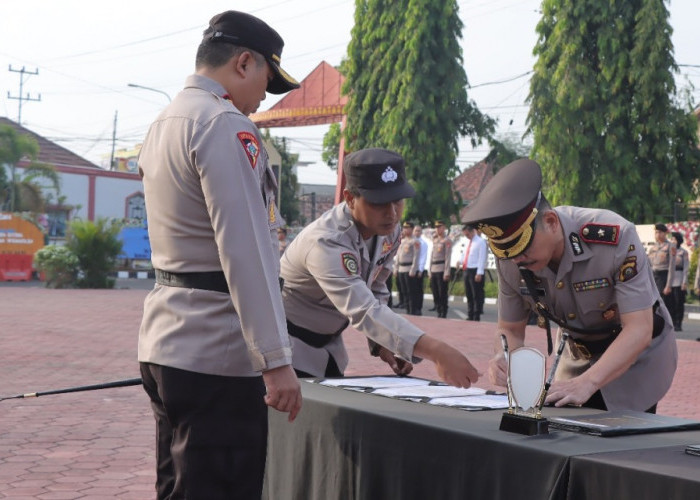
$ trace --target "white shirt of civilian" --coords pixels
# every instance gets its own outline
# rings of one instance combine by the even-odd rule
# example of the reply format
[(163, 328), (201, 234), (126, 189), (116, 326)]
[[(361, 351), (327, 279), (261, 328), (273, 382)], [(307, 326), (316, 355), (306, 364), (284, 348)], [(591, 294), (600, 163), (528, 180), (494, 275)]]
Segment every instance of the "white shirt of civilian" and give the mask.
[(477, 275), (483, 275), (487, 261), (488, 255), (486, 244), (486, 242), (482, 237), (475, 233), (467, 247), (469, 250), (467, 257), (467, 268), (477, 268)]

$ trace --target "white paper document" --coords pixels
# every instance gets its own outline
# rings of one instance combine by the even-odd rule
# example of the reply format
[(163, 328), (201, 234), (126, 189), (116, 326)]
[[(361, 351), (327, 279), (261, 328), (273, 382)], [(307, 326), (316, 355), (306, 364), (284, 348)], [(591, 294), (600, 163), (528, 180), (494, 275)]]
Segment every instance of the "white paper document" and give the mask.
[(370, 388), (376, 389), (379, 388), (400, 387), (421, 386), (427, 386), (431, 382), (428, 380), (406, 377), (355, 377), (332, 379), (326, 379), (319, 382), (322, 385), (337, 387), (347, 387)]
[(507, 395), (485, 395), (466, 396), (446, 398), (435, 398), (428, 401), (429, 404), (441, 406), (458, 407), (485, 409), (495, 409), (508, 408), (508, 402)]
[(487, 392), (483, 389), (473, 387), (467, 388), (459, 388), (447, 385), (423, 385), (425, 386), (380, 388), (373, 391), (372, 394), (376, 394), (391, 397), (396, 397), (407, 398), (411, 397), (430, 398), (437, 398), (481, 395)]

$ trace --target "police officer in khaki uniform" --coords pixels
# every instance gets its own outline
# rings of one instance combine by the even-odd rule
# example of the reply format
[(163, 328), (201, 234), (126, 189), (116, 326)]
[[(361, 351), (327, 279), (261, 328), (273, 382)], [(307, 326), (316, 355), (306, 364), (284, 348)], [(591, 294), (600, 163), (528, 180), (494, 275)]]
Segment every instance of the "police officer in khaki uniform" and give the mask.
[(675, 274), (675, 267), (674, 263), (675, 251), (674, 245), (667, 239), (668, 229), (666, 225), (659, 223), (655, 225), (655, 242), (649, 250), (648, 255), (653, 273), (655, 282), (664, 302), (672, 314), (673, 308), (672, 285)]
[(275, 204), (276, 182), (258, 130), (246, 116), (256, 110), (266, 91), (281, 94), (299, 85), (279, 67), (283, 39), (259, 18), (230, 10), (212, 18), (197, 52), (195, 73), (187, 78), (183, 89), (150, 127), (137, 162), (143, 180), (156, 285), (145, 300), (137, 353), (144, 385), (156, 419), (157, 461), (157, 499), (260, 499), (266, 458), (267, 436), (267, 405), (284, 412), (293, 420), (301, 407), (301, 389), (291, 366), (292, 354), (278, 282), (279, 257), (276, 229), (284, 223)]
[(350, 324), (370, 340), (372, 353), (381, 357), (397, 374), (408, 373), (412, 367), (410, 363), (426, 358), (434, 362), (440, 377), (448, 384), (466, 388), (477, 380), (478, 373), (464, 355), (444, 342), (425, 333), (386, 306), (389, 292), (385, 283), (392, 270), (392, 260), (399, 247), (400, 231), (399, 223), (403, 210), (403, 199), (416, 194), (406, 179), (404, 161), (397, 153), (383, 149), (372, 148), (354, 152), (346, 157), (343, 167), (346, 180), (344, 200), (301, 231), (290, 244), (281, 260), (281, 275), (284, 280), (283, 299), (294, 352), (294, 366), (300, 376), (328, 377), (342, 375), (348, 363), (348, 356), (340, 333)]
[(430, 285), (437, 314), (439, 318), (446, 318), (448, 307), (448, 286), (450, 279), (450, 266), (452, 247), (452, 242), (447, 235), (445, 223), (441, 220), (435, 220), (434, 225), (436, 232), (433, 238), (433, 242), (430, 265)]
[(672, 317), (675, 331), (682, 331), (682, 324), (684, 317), (685, 309), (684, 305), (687, 294), (687, 290), (689, 266), (689, 253), (682, 246), (684, 239), (682, 234), (678, 232), (672, 232), (672, 240), (674, 243), (674, 276), (671, 287), (673, 302), (673, 308), (670, 312)]
[(501, 349), (500, 334), (506, 334), (511, 350), (523, 345), (529, 312), (536, 309), (548, 331), (552, 322), (571, 335), (545, 402), (559, 406), (570, 404), (612, 410), (625, 409), (654, 412), (657, 403), (669, 389), (676, 369), (677, 357), (675, 337), (670, 316), (654, 283), (649, 261), (633, 224), (611, 211), (566, 206), (551, 208), (541, 191), (541, 173), (539, 164), (522, 158), (501, 169), (464, 213), (464, 222), (477, 225), (489, 239), (489, 244), (498, 261), (499, 291), (498, 302), (499, 316), (494, 345), (495, 355), (488, 366), (492, 383), (506, 385), (506, 363)]
[(408, 314), (415, 315), (417, 310), (418, 303), (417, 296), (418, 290), (414, 279), (418, 273), (420, 253), (420, 242), (413, 235), (414, 223), (407, 221), (402, 224), (402, 230), (400, 246), (397, 255), (397, 279), (399, 286), (403, 293), (404, 301), (404, 305)]

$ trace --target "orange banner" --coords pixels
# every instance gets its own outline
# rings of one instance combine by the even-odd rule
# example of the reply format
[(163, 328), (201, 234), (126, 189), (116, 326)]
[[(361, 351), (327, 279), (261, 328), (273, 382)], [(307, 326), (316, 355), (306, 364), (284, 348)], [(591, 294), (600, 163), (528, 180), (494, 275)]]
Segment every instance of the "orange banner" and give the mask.
[(16, 254), (33, 255), (38, 250), (44, 247), (44, 236), (41, 230), (33, 223), (10, 213), (0, 213), (0, 254)]

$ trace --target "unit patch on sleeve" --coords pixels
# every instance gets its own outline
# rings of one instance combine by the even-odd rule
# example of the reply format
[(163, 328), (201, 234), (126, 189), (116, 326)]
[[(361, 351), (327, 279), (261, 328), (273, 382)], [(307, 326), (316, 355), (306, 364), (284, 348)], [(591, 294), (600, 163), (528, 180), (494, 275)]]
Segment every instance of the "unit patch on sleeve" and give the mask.
[(256, 167), (257, 162), (260, 152), (260, 148), (258, 144), (257, 139), (253, 133), (243, 131), (238, 133), (237, 136), (242, 144), (244, 149), (253, 169)]
[(381, 253), (383, 255), (389, 253), (392, 249), (392, 243), (387, 239), (385, 239), (382, 244)]
[(341, 254), (342, 262), (343, 267), (348, 274), (349, 275), (357, 275), (359, 271), (359, 267), (357, 259), (352, 253), (346, 252)]
[(597, 289), (609, 287), (610, 285), (608, 278), (598, 278), (598, 279), (582, 281), (571, 284), (576, 292), (582, 292)]
[(580, 234), (583, 240), (587, 243), (597, 243), (613, 245), (617, 245), (619, 237), (620, 227), (619, 225), (598, 224), (593, 223), (588, 223), (581, 227)]
[(627, 281), (636, 276), (638, 272), (637, 267), (637, 260), (636, 256), (628, 256), (624, 261), (622, 265), (619, 270), (618, 281), (622, 282)]

